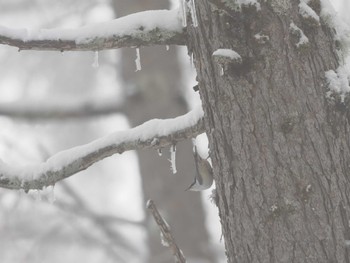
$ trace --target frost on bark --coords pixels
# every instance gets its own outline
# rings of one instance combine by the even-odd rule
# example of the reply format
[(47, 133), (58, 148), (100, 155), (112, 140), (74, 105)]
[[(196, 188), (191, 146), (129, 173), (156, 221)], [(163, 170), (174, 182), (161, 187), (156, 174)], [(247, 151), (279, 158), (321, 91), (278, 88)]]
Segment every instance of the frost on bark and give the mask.
[[(299, 14), (299, 1), (261, 1), (259, 11), (253, 6), (243, 6), (241, 11), (235, 11), (220, 1), (197, 1), (198, 28), (189, 26), (190, 48), (194, 53), (199, 82), (199, 89), (205, 113), (205, 123), (209, 140), (217, 190), (217, 198), (229, 262), (350, 262), (346, 239), (350, 241), (349, 214), (349, 180), (350, 150), (348, 109), (338, 98), (326, 99), (327, 85), (324, 72), (337, 68), (339, 60), (332, 30), (321, 17), (319, 24), (307, 20)], [(211, 55), (218, 49), (232, 49), (242, 57), (242, 64), (220, 64)], [(289, 28), (292, 21), (308, 38), (308, 45), (298, 46), (301, 37)], [(309, 1), (309, 6), (320, 16), (320, 1)]]

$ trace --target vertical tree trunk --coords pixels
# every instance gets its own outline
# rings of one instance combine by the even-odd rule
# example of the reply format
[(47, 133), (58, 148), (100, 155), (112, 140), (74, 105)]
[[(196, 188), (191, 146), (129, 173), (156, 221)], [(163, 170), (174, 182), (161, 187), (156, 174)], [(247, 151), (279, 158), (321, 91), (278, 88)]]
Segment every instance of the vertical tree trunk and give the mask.
[[(201, 262), (215, 262), (215, 255), (212, 250), (205, 224), (205, 216), (200, 193), (183, 192), (193, 180), (195, 173), (195, 167), (191, 145), (187, 142), (177, 145), (176, 161), (178, 173), (173, 176), (170, 169), (169, 154), (169, 149), (164, 149), (163, 157), (159, 157), (156, 152), (142, 151), (138, 152), (144, 195), (146, 199), (150, 198), (154, 200), (162, 211), (171, 226), (176, 239), (187, 259), (195, 259)], [(140, 48), (142, 70), (137, 72), (135, 62), (136, 54), (135, 49), (122, 49), (122, 57), (121, 74), (126, 87), (125, 92), (131, 94), (127, 99), (125, 111), (133, 126), (138, 125), (152, 118), (169, 118), (183, 114), (187, 111), (187, 107), (182, 97), (180, 88), (183, 83), (181, 79), (181, 72), (178, 61), (176, 49), (172, 46), (167, 52), (166, 47)], [(161, 245), (160, 233), (151, 216), (147, 213), (150, 253), (149, 262), (155, 263), (160, 262), (165, 263), (174, 261), (169, 250)], [(168, 9), (168, 1), (146, 0), (131, 0), (129, 1), (115, 1), (115, 10), (118, 16), (121, 16), (140, 11), (152, 9)]]
[[(217, 190), (217, 198), (229, 262), (349, 262), (349, 252), (344, 241), (350, 239), (349, 218), (349, 168), (350, 162), (348, 109), (338, 98), (326, 99), (327, 85), (324, 72), (338, 67), (338, 59), (332, 30), (321, 18), (320, 23), (310, 18), (304, 19), (299, 13), (298, 1), (261, 1), (261, 10), (257, 11), (255, 7), (243, 7), (241, 12), (232, 10), (224, 1), (197, 1), (198, 28), (188, 25), (199, 81), (200, 93), (203, 103)], [(241, 55), (243, 63), (233, 61), (223, 64), (223, 76), (217, 59), (211, 54), (219, 48), (233, 49)], [(301, 35), (290, 27), (292, 22), (301, 29), (310, 41), (304, 45), (298, 45)], [(320, 12), (320, 1), (309, 1), (309, 5), (319, 16)]]

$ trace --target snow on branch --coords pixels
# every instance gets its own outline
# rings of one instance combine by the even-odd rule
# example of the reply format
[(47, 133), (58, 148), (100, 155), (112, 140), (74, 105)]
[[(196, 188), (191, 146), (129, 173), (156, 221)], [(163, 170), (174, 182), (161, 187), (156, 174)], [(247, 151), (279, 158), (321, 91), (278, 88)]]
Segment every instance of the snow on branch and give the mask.
[(334, 97), (334, 94), (339, 94), (340, 96), (341, 102), (344, 103), (345, 97), (350, 91), (350, 87), (349, 82), (350, 78), (349, 69), (349, 64), (339, 66), (336, 70), (337, 71), (331, 70), (325, 72), (325, 75), (328, 86), (329, 91), (326, 94), (328, 98)]
[(0, 160), (0, 187), (11, 189), (23, 189), (28, 192), (31, 189), (41, 189), (47, 186), (53, 185), (57, 182), (88, 168), (93, 164), (105, 158), (117, 153), (121, 154), (126, 151), (141, 149), (148, 149), (152, 148), (157, 149), (175, 144), (180, 141), (193, 137), (204, 132), (203, 111), (200, 107), (184, 115), (173, 119), (160, 120), (156, 119), (151, 120), (141, 125), (129, 130), (116, 132), (87, 144), (73, 148), (57, 153), (45, 162), (21, 167), (18, 165), (12, 167)]
[(19, 50), (40, 50), (63, 51), (81, 51), (113, 49), (124, 47), (134, 47), (156, 45), (185, 45), (184, 29), (182, 26), (182, 21), (177, 8), (173, 10), (153, 10), (136, 13), (107, 22), (83, 27), (75, 29), (41, 29), (37, 30), (21, 29), (13, 29), (0, 26), (0, 44), (13, 46), (19, 48)]
[(121, 112), (122, 110), (122, 106), (114, 100), (103, 99), (103, 104), (92, 101), (73, 101), (69, 102), (65, 101), (55, 102), (51, 100), (50, 102), (40, 101), (23, 102), (25, 101), (6, 103), (0, 103), (0, 116), (4, 116), (12, 118), (31, 120), (54, 120), (72, 118), (76, 118), (93, 117)]

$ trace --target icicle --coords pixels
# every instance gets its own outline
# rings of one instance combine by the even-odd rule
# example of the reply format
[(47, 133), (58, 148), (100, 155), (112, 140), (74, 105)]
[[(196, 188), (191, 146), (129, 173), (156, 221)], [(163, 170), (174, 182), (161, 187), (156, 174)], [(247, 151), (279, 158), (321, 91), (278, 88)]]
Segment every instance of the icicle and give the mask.
[(99, 55), (98, 51), (95, 51), (94, 54), (94, 60), (92, 66), (94, 68), (98, 68), (99, 66)]
[(157, 151), (159, 156), (162, 156), (162, 148), (159, 148)]
[(140, 57), (140, 53), (139, 48), (136, 48), (136, 57), (135, 61), (136, 65), (136, 71), (134, 72), (140, 71), (142, 69), (141, 66)]
[(48, 186), (45, 190), (45, 194), (47, 201), (51, 204), (53, 204), (55, 201), (56, 200), (54, 190), (54, 186)]
[(45, 188), (44, 188), (41, 190), (30, 190), (28, 193), (28, 195), (32, 197), (36, 202), (45, 201), (50, 203), (51, 205), (56, 199), (55, 200), (54, 190), (54, 186), (49, 186)]
[(42, 200), (42, 196), (41, 192), (43, 191), (37, 190), (29, 190), (27, 194), (33, 198), (36, 202), (38, 202)]
[(176, 166), (176, 147), (177, 146), (173, 145), (170, 147), (171, 159), (170, 158), (171, 165), (171, 169), (174, 175), (175, 174), (177, 173)]
[(187, 4), (186, 0), (180, 0), (180, 9), (182, 16), (182, 25), (183, 27), (187, 27)]
[(19, 189), (18, 193), (19, 191), (19, 198), (21, 199), (25, 198), (23, 197), (27, 195), (27, 194), (24, 189)]
[(192, 138), (193, 152), (197, 151), (196, 150), (196, 139), (194, 138)]
[(166, 51), (169, 51), (170, 47), (169, 49), (169, 45), (166, 45)]
[(195, 0), (190, 0), (189, 8), (190, 10), (192, 22), (194, 27), (197, 27), (198, 26), (198, 22), (196, 13), (195, 4)]
[(166, 239), (165, 238), (162, 232), (160, 232), (160, 234), (161, 244), (165, 247), (169, 247), (170, 245)]
[(194, 68), (194, 57), (192, 52), (190, 55), (190, 64), (191, 68)]
[(220, 67), (220, 76), (223, 76), (224, 74), (224, 69), (221, 65)]

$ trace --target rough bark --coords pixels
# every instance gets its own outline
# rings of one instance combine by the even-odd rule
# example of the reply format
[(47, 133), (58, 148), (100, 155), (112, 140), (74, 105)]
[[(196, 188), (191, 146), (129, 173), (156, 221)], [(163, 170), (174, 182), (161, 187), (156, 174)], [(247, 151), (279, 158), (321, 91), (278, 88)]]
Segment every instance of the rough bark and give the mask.
[[(198, 74), (200, 92), (204, 107), (206, 131), (209, 137), (210, 149), (217, 189), (217, 198), (229, 262), (350, 262), (345, 240), (350, 240), (349, 215), (349, 168), (350, 162), (348, 109), (336, 99), (332, 100), (326, 99), (325, 71), (338, 68), (338, 60), (332, 31), (321, 18), (320, 25), (304, 19), (298, 13), (299, 0), (287, 1), (261, 1), (261, 10), (257, 11), (254, 7), (243, 7), (241, 11), (235, 11), (225, 5), (219, 6), (220, 1), (197, 1), (198, 28), (187, 25)], [(220, 76), (220, 67), (211, 54), (218, 48), (231, 48), (241, 55), (243, 64), (224, 64), (224, 75)], [(297, 48), (298, 37), (289, 29), (292, 21), (309, 37), (309, 45)], [(309, 4), (319, 15), (320, 2), (311, 0)], [(268, 37), (260, 40), (253, 36), (259, 33)]]
[[(170, 170), (169, 153), (168, 147), (163, 150), (163, 157), (159, 157), (156, 151), (138, 151), (143, 191), (146, 199), (153, 198), (169, 223), (176, 240), (188, 260), (196, 258), (200, 262), (215, 262), (215, 256), (212, 252), (204, 219), (205, 217), (201, 197), (199, 193), (183, 192), (193, 180), (195, 173), (195, 168), (190, 140), (177, 145), (176, 163), (178, 172), (173, 176)], [(121, 74), (125, 84), (125, 93), (132, 93), (128, 96), (126, 106), (124, 111), (129, 118), (133, 126), (153, 118), (165, 118), (178, 115), (185, 112), (187, 107), (182, 98), (180, 87), (183, 83), (181, 79), (181, 73), (178, 62), (176, 48), (172, 47), (167, 51), (165, 46), (161, 47), (140, 48), (142, 70), (135, 73), (136, 67), (134, 61), (136, 57), (135, 49), (122, 49), (122, 56)], [(150, 214), (146, 210), (149, 237), (150, 255), (149, 262), (155, 263), (159, 262), (166, 263), (171, 263), (175, 261), (167, 249), (161, 245), (159, 230)], [(148, 0), (134, 0), (132, 1), (115, 1), (115, 8), (117, 15), (121, 16), (145, 10), (156, 9), (168, 9), (168, 1)]]

